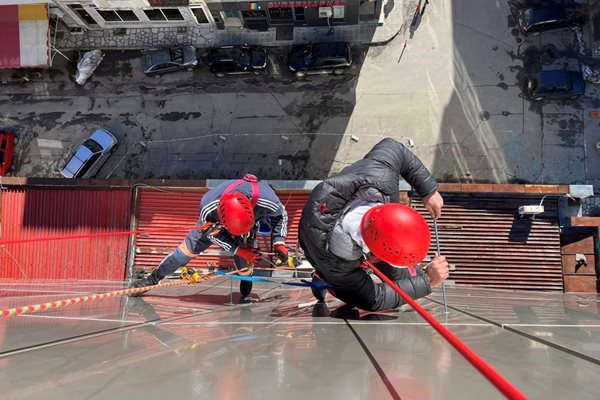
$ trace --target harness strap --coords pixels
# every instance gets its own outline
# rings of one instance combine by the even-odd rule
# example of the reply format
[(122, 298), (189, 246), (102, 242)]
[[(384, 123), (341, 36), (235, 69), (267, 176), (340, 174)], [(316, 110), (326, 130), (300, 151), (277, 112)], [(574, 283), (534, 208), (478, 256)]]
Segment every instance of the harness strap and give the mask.
[(243, 178), (236, 181), (227, 187), (223, 193), (223, 195), (230, 193), (233, 189), (245, 182), (249, 182), (251, 185), (251, 197), (250, 202), (251, 200), (252, 207), (255, 207), (257, 203), (259, 198), (259, 194), (260, 190), (259, 189), (258, 178), (251, 174), (246, 174)]

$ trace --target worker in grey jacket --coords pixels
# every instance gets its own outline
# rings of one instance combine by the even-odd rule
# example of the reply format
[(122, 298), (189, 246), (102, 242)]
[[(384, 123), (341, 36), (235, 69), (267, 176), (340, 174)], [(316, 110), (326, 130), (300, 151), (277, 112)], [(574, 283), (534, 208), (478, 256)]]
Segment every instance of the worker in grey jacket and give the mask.
[[(234, 254), (234, 261), (239, 270), (250, 264), (255, 264), (260, 258), (260, 253), (255, 247), (255, 236), (258, 229), (258, 222), (267, 218), (272, 228), (273, 246), (275, 253), (282, 262), (288, 263), (288, 251), (285, 242), (287, 234), (287, 211), (269, 184), (259, 182), (254, 175), (246, 175), (243, 179), (226, 181), (205, 193), (201, 200), (199, 220), (197, 224), (198, 229), (193, 229), (179, 246), (165, 258), (149, 276), (133, 282), (132, 287), (145, 287), (158, 284), (160, 280), (186, 264), (213, 244), (217, 245), (224, 250)], [(247, 298), (251, 292), (253, 282), (241, 280), (240, 291), (243, 299)]]
[[(437, 191), (437, 183), (422, 162), (403, 145), (390, 137), (378, 143), (363, 159), (347, 167), (337, 175), (328, 178), (314, 188), (303, 210), (299, 226), (299, 238), (306, 257), (316, 270), (313, 279), (327, 281), (336, 297), (349, 304), (370, 311), (395, 308), (403, 304), (403, 299), (384, 283), (376, 284), (361, 266), (366, 257), (373, 255), (363, 237), (364, 230), (362, 224), (370, 210), (399, 201), (399, 182), (402, 177), (421, 195), (425, 206), (434, 218), (440, 217), (444, 201)], [(412, 298), (419, 298), (431, 293), (431, 288), (439, 285), (448, 277), (449, 269), (444, 256), (438, 256), (427, 266), (426, 271), (412, 265), (403, 265), (410, 268), (400, 268), (387, 262), (376, 262), (376, 266), (396, 283)], [(402, 241), (395, 237), (390, 252), (401, 251)], [(326, 292), (318, 289), (312, 289), (317, 299), (323, 300)], [(377, 232), (382, 240), (390, 237), (390, 232)], [(384, 255), (374, 253), (379, 259), (386, 260)]]

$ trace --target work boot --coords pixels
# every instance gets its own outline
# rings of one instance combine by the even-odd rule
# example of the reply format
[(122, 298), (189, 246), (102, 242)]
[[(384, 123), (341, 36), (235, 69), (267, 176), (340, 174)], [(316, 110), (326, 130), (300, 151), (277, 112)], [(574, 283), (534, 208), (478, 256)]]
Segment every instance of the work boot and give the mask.
[(251, 281), (247, 281), (243, 280), (241, 281), (240, 282), (240, 293), (241, 297), (240, 299), (240, 303), (247, 303), (250, 301), (249, 296), (251, 293), (253, 285)]
[[(325, 288), (320, 289), (320, 288), (313, 286), (311, 286), (311, 290), (314, 297), (320, 302), (326, 301), (325, 300), (327, 293), (327, 289)], [(313, 273), (312, 276), (312, 281), (313, 283), (317, 283), (317, 285), (320, 283), (324, 283), (324, 282), (319, 276), (317, 273)]]
[[(137, 288), (153, 286), (158, 284), (163, 277), (159, 277), (156, 268), (153, 272), (144, 278), (133, 281), (129, 288)], [(142, 295), (147, 292), (143, 291), (145, 292), (141, 292), (129, 294), (130, 297), (138, 297)]]

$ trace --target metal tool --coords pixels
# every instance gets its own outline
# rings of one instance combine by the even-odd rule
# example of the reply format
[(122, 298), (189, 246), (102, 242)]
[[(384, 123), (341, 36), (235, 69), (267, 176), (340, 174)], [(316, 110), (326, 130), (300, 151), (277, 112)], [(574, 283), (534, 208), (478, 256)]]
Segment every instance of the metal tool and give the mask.
[[(434, 225), (434, 229), (436, 246), (436, 256), (440, 256), (440, 246), (437, 222), (436, 218), (434, 218), (433, 221)], [(445, 282), (446, 281), (442, 282), (442, 293), (445, 312), (447, 314), (448, 314), (448, 310), (446, 296), (445, 286)]]

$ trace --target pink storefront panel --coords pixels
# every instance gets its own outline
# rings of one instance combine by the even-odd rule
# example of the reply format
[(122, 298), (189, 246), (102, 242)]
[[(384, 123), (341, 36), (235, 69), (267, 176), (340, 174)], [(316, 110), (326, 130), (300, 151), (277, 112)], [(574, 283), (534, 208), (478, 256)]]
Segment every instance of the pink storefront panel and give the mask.
[(0, 68), (12, 68), (20, 66), (20, 34), (18, 14), (18, 6), (14, 5), (7, 5), (5, 6), (0, 6)]

